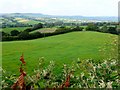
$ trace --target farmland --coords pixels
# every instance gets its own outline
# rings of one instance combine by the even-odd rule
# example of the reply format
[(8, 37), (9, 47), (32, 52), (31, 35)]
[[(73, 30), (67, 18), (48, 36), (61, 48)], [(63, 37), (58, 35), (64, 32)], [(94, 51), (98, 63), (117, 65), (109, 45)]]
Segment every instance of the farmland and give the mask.
[(34, 31), (30, 32), (31, 33), (38, 32), (45, 33), (56, 32), (54, 31), (58, 28), (52, 27), (54, 28), (46, 28), (38, 29)]
[[(26, 89), (30, 86), (34, 88), (47, 88), (45, 87), (52, 88), (54, 87), (59, 88), (64, 85), (65, 89), (67, 87), (74, 88), (72, 87), (79, 88), (105, 88), (118, 87), (120, 86), (119, 79), (119, 74), (117, 70), (120, 67), (117, 67), (118, 61), (118, 36), (120, 32), (119, 24), (117, 22), (107, 21), (103, 22), (100, 20), (93, 18), (84, 20), (84, 17), (79, 17), (73, 16), (69, 17), (61, 16), (53, 16), (38, 14), (25, 14), (18, 13), (14, 14), (3, 15), (0, 19), (2, 22), (0, 26), (0, 34), (2, 34), (2, 42), (0, 42), (0, 45), (2, 45), (0, 55), (2, 55), (2, 68), (0, 68), (2, 72), (2, 86), (4, 88), (8, 88), (12, 86), (18, 79), (19, 75), (24, 75), (23, 79), (25, 79)], [(65, 86), (68, 76), (69, 78), (69, 85)], [(19, 58), (23, 54), (24, 57)]]
[[(82, 60), (89, 59), (93, 58), (97, 62), (109, 57), (110, 55), (110, 50), (111, 46), (110, 45), (112, 41), (111, 36), (117, 39), (117, 35), (108, 34), (104, 33), (94, 32), (87, 31), (85, 32), (73, 32), (71, 33), (54, 36), (44, 38), (33, 40), (19, 41), (3, 42), (2, 45), (3, 52), (2, 53), (2, 61), (3, 69), (7, 70), (9, 73), (14, 72), (16, 72), (16, 74), (20, 73), (18, 71), (20, 63), (19, 60), (21, 54), (24, 53), (25, 61), (27, 62), (26, 66), (27, 70), (26, 70), (28, 74), (33, 74), (33, 70), (38, 67), (37, 66), (39, 58), (44, 57), (45, 59), (45, 65), (47, 65), (49, 61), (53, 60), (57, 64), (54, 66), (58, 69), (55, 70), (55, 73), (60, 72), (61, 69), (59, 68), (62, 64), (67, 63), (65, 64), (70, 64), (75, 61), (79, 58)], [(105, 55), (98, 51), (102, 48), (108, 48), (105, 54)], [(106, 44), (107, 42), (107, 46)]]
[(16, 18), (14, 19), (21, 23), (28, 24), (35, 24), (39, 23), (39, 21), (31, 20), (20, 18)]
[(1, 28), (0, 31), (3, 31), (10, 34), (11, 31), (14, 30), (23, 31), (28, 28), (30, 27), (14, 27), (12, 28)]

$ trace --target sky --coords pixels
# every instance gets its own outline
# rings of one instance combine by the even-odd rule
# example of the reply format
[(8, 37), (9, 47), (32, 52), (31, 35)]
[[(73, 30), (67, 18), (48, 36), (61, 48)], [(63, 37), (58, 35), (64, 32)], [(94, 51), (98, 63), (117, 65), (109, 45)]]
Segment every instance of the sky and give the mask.
[(0, 0), (0, 13), (39, 13), (51, 15), (67, 15), (72, 16), (72, 15), (89, 16), (118, 16), (118, 4), (119, 0)]

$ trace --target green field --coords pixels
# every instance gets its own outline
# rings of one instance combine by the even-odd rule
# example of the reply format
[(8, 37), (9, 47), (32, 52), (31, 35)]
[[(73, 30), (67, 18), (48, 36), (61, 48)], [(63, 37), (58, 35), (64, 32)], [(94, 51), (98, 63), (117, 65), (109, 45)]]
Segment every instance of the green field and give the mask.
[(31, 25), (36, 24), (40, 23), (40, 21), (28, 20), (30, 21), (23, 22), (21, 23), (29, 24), (33, 24)]
[(30, 27), (15, 27), (13, 28), (4, 28), (0, 29), (0, 31), (5, 31), (3, 32), (9, 33), (13, 30), (23, 31), (28, 28)]
[(58, 28), (54, 27), (52, 28), (43, 28), (35, 30), (29, 33), (39, 32), (44, 33), (56, 32), (54, 31)]
[[(25, 60), (27, 64), (26, 65), (26, 69), (27, 73), (31, 74), (36, 67), (37, 69), (39, 57), (40, 58), (43, 57), (45, 58), (46, 66), (51, 60), (55, 61), (57, 69), (56, 72), (59, 72), (60, 70), (59, 65), (60, 67), (63, 63), (70, 64), (74, 61), (75, 61), (79, 58), (83, 60), (84, 59), (95, 59), (96, 61), (101, 60), (108, 57), (110, 51), (108, 50), (106, 55), (101, 54), (101, 52), (99, 52), (101, 46), (102, 47), (110, 47), (110, 45), (109, 45), (112, 39), (110, 39), (110, 36), (117, 38), (117, 35), (108, 34), (104, 33), (94, 32), (73, 32), (71, 33), (63, 34), (49, 37), (38, 39), (33, 40), (19, 41), (3, 42), (2, 45), (2, 64), (3, 69), (4, 69), (10, 72), (10, 73), (13, 72), (17, 74), (19, 74), (19, 70), (20, 63), (19, 59), (22, 53), (24, 53)], [(108, 43), (106, 46), (106, 42)]]

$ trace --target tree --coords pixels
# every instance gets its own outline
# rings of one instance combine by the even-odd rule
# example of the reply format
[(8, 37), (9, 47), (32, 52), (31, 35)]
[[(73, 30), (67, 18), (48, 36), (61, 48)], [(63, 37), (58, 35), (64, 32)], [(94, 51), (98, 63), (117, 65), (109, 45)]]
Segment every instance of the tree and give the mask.
[(88, 26), (86, 27), (86, 31), (99, 31), (97, 25), (96, 25), (92, 23), (88, 24)]
[(43, 36), (40, 32), (33, 32), (35, 33), (30, 33), (30, 38), (34, 39), (39, 38)]
[(1, 36), (11, 36), (9, 34), (3, 31), (1, 32), (0, 33), (1, 34), (3, 35)]
[(112, 26), (108, 28), (108, 32), (112, 34), (118, 34), (117, 29), (116, 27), (112, 27)]
[(107, 25), (103, 25), (105, 26), (101, 27), (100, 31), (106, 33), (108, 33), (108, 29)]
[(75, 31), (82, 31), (84, 29), (82, 27), (77, 26), (71, 30)]
[(24, 31), (22, 32), (18, 35), (19, 38), (24, 40), (25, 39), (29, 39), (30, 37), (29, 32)]
[(10, 32), (11, 36), (16, 36), (21, 33), (17, 30), (13, 30)]
[(34, 30), (38, 29), (43, 28), (43, 24), (41, 23), (36, 24), (33, 28), (33, 30)]
[(32, 28), (28, 28), (23, 31), (29, 32), (33, 31)]

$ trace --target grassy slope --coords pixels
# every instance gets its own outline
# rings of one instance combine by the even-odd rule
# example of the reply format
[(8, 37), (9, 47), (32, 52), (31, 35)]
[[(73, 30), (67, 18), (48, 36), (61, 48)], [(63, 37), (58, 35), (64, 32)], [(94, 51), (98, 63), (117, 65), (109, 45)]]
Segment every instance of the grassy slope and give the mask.
[[(61, 64), (66, 63), (68, 64), (72, 62), (78, 58), (82, 59), (86, 58), (92, 58), (98, 60), (102, 58), (103, 58), (100, 52), (98, 51), (100, 46), (101, 47), (104, 46), (106, 41), (108, 44), (109, 38), (110, 35), (111, 37), (111, 34), (108, 34), (96, 32), (71, 32), (73, 33), (69, 33), (61, 35), (54, 36), (38, 39), (35, 40), (21, 41), (3, 42), (3, 59), (2, 64), (3, 62), (3, 68), (4, 68), (8, 71), (17, 73), (18, 72), (19, 74), (18, 68), (19, 70), (20, 61), (19, 63), (19, 58), (22, 52), (23, 52), (25, 57), (25, 61), (27, 62), (27, 70), (25, 70), (29, 73), (33, 73), (32, 71), (36, 68), (37, 68), (38, 63), (38, 59), (41, 57), (45, 57), (45, 59), (46, 65), (49, 61), (53, 60), (57, 63), (56, 64), (57, 67), (61, 66)], [(60, 69), (58, 67), (57, 69), (56, 71), (60, 71)], [(108, 57), (107, 54), (106, 57)], [(115, 34), (114, 36), (116, 37)]]
[(24, 30), (30, 27), (15, 27), (13, 28), (6, 28), (0, 29), (0, 31), (5, 31), (3, 32), (9, 33), (13, 30), (23, 31)]

